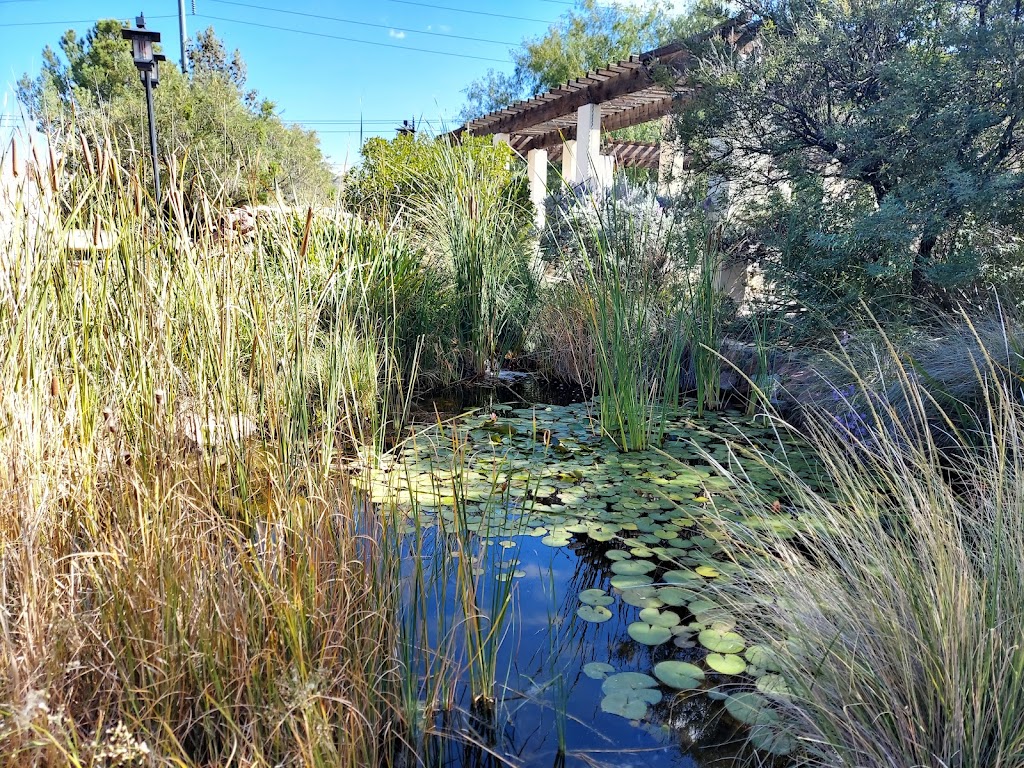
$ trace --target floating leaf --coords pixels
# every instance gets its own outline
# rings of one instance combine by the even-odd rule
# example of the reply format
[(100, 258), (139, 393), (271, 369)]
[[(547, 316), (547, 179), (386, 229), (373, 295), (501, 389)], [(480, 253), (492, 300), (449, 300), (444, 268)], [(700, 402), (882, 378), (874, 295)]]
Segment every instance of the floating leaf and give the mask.
[(654, 675), (665, 684), (671, 687), (682, 690), (691, 690), (698, 687), (705, 677), (703, 670), (692, 664), (680, 661), (663, 661), (654, 666)]
[(630, 636), (636, 641), (644, 645), (655, 646), (666, 642), (672, 638), (671, 632), (667, 627), (653, 626), (641, 621), (630, 624), (627, 629)]
[(603, 606), (581, 605), (577, 610), (577, 615), (582, 619), (589, 622), (597, 623), (601, 623), (611, 619), (612, 615), (611, 611), (607, 608)]
[(671, 629), (679, 624), (680, 620), (679, 616), (675, 613), (670, 611), (660, 611), (655, 608), (646, 608), (640, 611), (639, 617), (641, 621), (654, 626), (667, 628)]
[(729, 714), (737, 720), (747, 725), (765, 725), (777, 723), (779, 719), (778, 713), (770, 707), (769, 703), (764, 697), (752, 692), (746, 691), (730, 695), (725, 701), (725, 707)]
[(608, 663), (602, 662), (591, 662), (584, 665), (583, 670), (584, 674), (591, 679), (600, 680), (604, 680), (610, 674), (614, 672), (614, 667)]
[(734, 654), (742, 652), (746, 645), (744, 639), (735, 632), (712, 629), (706, 629), (700, 632), (698, 639), (701, 645), (711, 651), (722, 654)]
[(770, 698), (787, 699), (792, 697), (792, 692), (787, 682), (781, 675), (774, 673), (766, 673), (758, 679), (756, 686), (761, 693)]
[(733, 654), (727, 654), (711, 653), (706, 657), (705, 662), (711, 669), (722, 674), (733, 675), (738, 675), (743, 673), (746, 668), (746, 664), (740, 656)]
[(625, 575), (640, 575), (649, 573), (651, 571), (655, 570), (656, 566), (651, 562), (644, 560), (621, 560), (612, 563), (611, 568), (613, 573)]
[(657, 687), (657, 680), (646, 674), (635, 672), (622, 672), (608, 677), (602, 685), (602, 692), (609, 693), (618, 690), (632, 690)]
[(619, 589), (626, 589), (639, 586), (643, 586), (651, 584), (653, 580), (649, 575), (641, 575), (621, 574), (613, 577), (610, 581), (611, 585)]
[(579, 601), (587, 605), (596, 606), (606, 606), (610, 605), (614, 602), (614, 598), (603, 590), (594, 588), (585, 590), (579, 593)]
[(749, 736), (749, 740), (754, 747), (762, 751), (779, 756), (789, 755), (796, 749), (797, 743), (793, 737), (776, 726), (759, 724), (752, 727)]

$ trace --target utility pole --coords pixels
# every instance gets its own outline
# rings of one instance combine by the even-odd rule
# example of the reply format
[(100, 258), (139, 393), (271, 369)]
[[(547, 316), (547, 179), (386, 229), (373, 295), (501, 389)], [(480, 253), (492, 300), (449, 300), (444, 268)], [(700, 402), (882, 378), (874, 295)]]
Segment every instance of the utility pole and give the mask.
[(189, 70), (187, 55), (187, 35), (185, 13), (185, 0), (178, 0), (179, 12), (179, 24), (181, 57), (181, 70), (183, 74), (187, 75)]

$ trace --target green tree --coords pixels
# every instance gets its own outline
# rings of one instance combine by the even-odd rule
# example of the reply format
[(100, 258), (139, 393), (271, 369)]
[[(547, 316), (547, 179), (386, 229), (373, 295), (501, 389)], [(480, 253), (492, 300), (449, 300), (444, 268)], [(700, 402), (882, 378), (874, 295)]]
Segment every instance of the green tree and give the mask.
[(655, 48), (710, 25), (722, 15), (722, 11), (710, 2), (699, 2), (688, 15), (672, 14), (670, 4), (659, 1), (643, 7), (600, 3), (595, 0), (582, 0), (577, 7), (564, 14), (542, 37), (527, 41), (510, 52), (514, 65), (511, 74), (489, 69), (486, 75), (470, 84), (465, 91), (467, 102), (459, 118), (464, 121), (504, 107), (518, 99), (530, 97), (551, 89), (586, 72), (626, 58), (632, 54)]
[[(707, 171), (729, 180), (733, 201), (756, 224), (760, 213), (761, 237), (781, 252), (783, 276), (799, 276), (796, 293), (808, 304), (823, 286), (838, 286), (853, 297), (895, 292), (936, 296), (971, 283), (999, 258), (999, 247), (1018, 238), (1024, 191), (1021, 121), (1024, 116), (1024, 22), (1018, 0), (854, 0), (756, 0), (746, 6), (762, 26), (753, 50), (735, 51), (712, 41), (695, 78), (699, 98), (676, 121), (680, 136)], [(788, 182), (790, 195), (775, 194), (779, 182)]]
[[(201, 189), (228, 204), (262, 201), (276, 192), (291, 200), (308, 200), (333, 193), (333, 176), (325, 162), (315, 133), (284, 124), (275, 114), (273, 102), (259, 99), (255, 91), (247, 91), (245, 65), (237, 49), (230, 57), (211, 27), (198, 33), (187, 49), (193, 72), (188, 78), (167, 62), (160, 69), (160, 86), (154, 91), (160, 158), (172, 159), (188, 202)], [(129, 46), (121, 37), (121, 24), (115, 20), (102, 20), (81, 40), (70, 30), (60, 39), (60, 55), (49, 47), (43, 52), (44, 66), (36, 78), (25, 75), (19, 83), (19, 99), (53, 141), (77, 141), (77, 132), (110, 141), (121, 163), (128, 168), (147, 159), (134, 148), (146, 141), (147, 131), (144, 100)]]

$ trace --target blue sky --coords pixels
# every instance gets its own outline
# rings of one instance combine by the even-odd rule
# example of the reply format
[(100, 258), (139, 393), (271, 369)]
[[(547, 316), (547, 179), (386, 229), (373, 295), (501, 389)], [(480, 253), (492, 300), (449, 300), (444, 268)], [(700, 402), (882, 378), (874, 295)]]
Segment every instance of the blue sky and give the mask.
[[(338, 166), (358, 159), (360, 119), (365, 135), (394, 136), (394, 128), (405, 118), (452, 125), (464, 101), (463, 88), (491, 67), (510, 71), (509, 49), (528, 37), (538, 37), (572, 5), (568, 0), (343, 0), (330, 2), (295, 0), (186, 0), (188, 34), (211, 25), (229, 49), (239, 48), (248, 66), (249, 85), (276, 103), (283, 119), (318, 129), (326, 155)], [(38, 73), (45, 44), (55, 47), (64, 29), (73, 28), (83, 35), (98, 18), (132, 19), (144, 10), (148, 27), (162, 33), (165, 54), (176, 63), (179, 58), (177, 0), (0, 0), (0, 79), (5, 94), (0, 100), (0, 113), (17, 114), (11, 87), (24, 72)]]

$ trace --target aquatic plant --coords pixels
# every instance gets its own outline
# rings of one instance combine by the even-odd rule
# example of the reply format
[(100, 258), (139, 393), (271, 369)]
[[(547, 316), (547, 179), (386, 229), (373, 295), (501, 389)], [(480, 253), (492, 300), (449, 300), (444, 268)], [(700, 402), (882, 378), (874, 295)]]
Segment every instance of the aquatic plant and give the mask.
[(455, 316), (455, 332), (469, 375), (500, 371), (505, 355), (521, 345), (535, 302), (536, 278), (531, 270), (526, 236), (528, 216), (516, 184), (509, 184), (498, 175), (492, 173), (483, 158), (438, 141), (435, 146), (436, 158), (429, 170), (417, 179), (418, 191), (412, 202), (412, 214), (432, 253), (450, 267), (454, 279), (449, 301)]
[[(339, 465), (357, 423), (382, 424), (362, 408), (389, 389), (395, 337), (385, 324), (356, 322), (366, 270), (345, 281), (333, 260), (309, 257), (318, 236), (306, 215), (297, 234), (285, 214), (262, 223), (256, 246), (213, 236), (220, 211), (211, 206), (198, 230), (182, 217), (181, 192), (172, 173), (162, 218), (152, 214), (143, 182), (85, 138), (64, 144), (66, 153), (80, 152), (77, 174), (64, 174), (63, 159), (26, 176), (10, 226), (0, 230), (0, 441), (0, 591), (0, 765), (93, 765), (116, 759), (158, 759), (181, 765), (245, 764), (382, 765), (403, 728), (394, 660), (395, 582), (377, 543), (382, 522), (352, 495)], [(327, 349), (335, 342), (343, 353), (377, 345), (375, 353), (331, 358)]]
[[(777, 677), (762, 677), (757, 691), (732, 707), (735, 717), (779, 721), (771, 740), (760, 728), (755, 735), (772, 749), (798, 746), (810, 763), (846, 766), (933, 765), (960, 766), (1016, 765), (1024, 752), (1024, 570), (1024, 406), (1008, 372), (1005, 339), (991, 352), (976, 338), (977, 381), (972, 389), (983, 404), (972, 423), (984, 429), (963, 430), (959, 411), (947, 410), (914, 365), (881, 356), (876, 368), (844, 371), (872, 412), (866, 436), (857, 418), (852, 429), (836, 430), (832, 413), (820, 412), (807, 426), (827, 475), (827, 491), (819, 491), (770, 454), (754, 452), (784, 484), (783, 502), (797, 519), (786, 537), (772, 534), (773, 526), (739, 526), (724, 519), (720, 522), (748, 562), (757, 553), (743, 580), (719, 597), (725, 604), (744, 605), (743, 631), (765, 649), (750, 661), (776, 670)], [(730, 473), (748, 492), (744, 502), (768, 521), (780, 504)], [(878, 380), (888, 381), (886, 402), (871, 396)]]
[(648, 253), (650, 240), (667, 237), (661, 229), (675, 226), (667, 217), (654, 220), (631, 216), (610, 197), (587, 197), (578, 204), (594, 209), (593, 223), (575, 222), (580, 267), (571, 275), (584, 302), (594, 351), (594, 366), (601, 428), (623, 452), (641, 450), (661, 441), (664, 417), (678, 402), (682, 333), (682, 309), (670, 294), (666, 305), (662, 291), (664, 263), (652, 263)]

